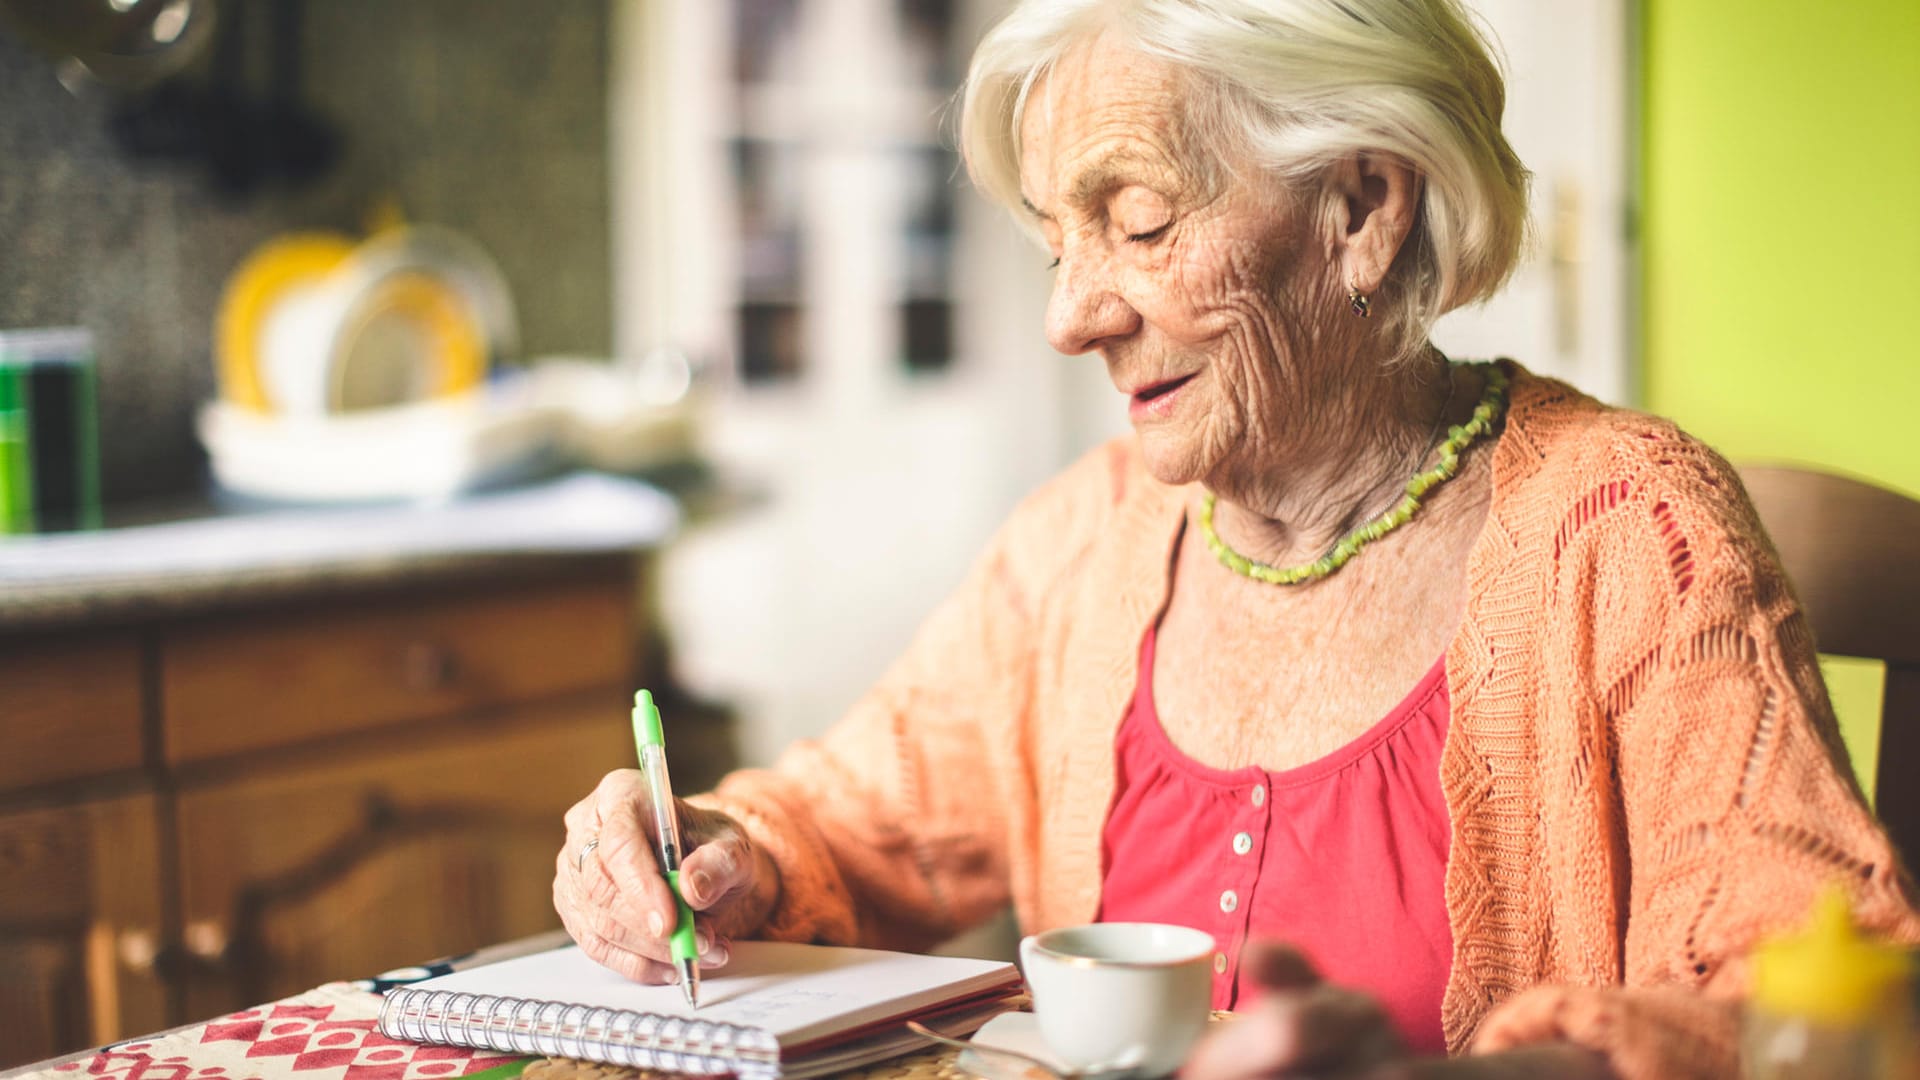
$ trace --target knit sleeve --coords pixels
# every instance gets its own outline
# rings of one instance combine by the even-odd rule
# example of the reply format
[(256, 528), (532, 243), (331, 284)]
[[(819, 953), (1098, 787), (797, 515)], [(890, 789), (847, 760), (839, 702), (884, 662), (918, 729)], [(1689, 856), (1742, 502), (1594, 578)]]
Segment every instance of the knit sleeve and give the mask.
[(774, 938), (919, 950), (983, 921), (1007, 905), (1011, 891), (1008, 845), (1034, 832), (1035, 783), (1028, 725), (1036, 660), (1035, 625), (1040, 607), (1096, 530), (1104, 464), (1083, 462), (1030, 497), (1005, 524), (961, 584), (922, 625), (908, 649), (848, 714), (820, 738), (795, 743), (769, 769), (738, 771), (696, 802), (730, 813), (779, 868), (782, 889), (763, 935)]
[(1634, 479), (1614, 490), (1619, 510), (1601, 531), (1579, 587), (1592, 630), (1589, 681), (1613, 766), (1628, 869), (1614, 887), (1623, 894), (1621, 987), (1537, 987), (1514, 996), (1488, 1016), (1474, 1042), (1478, 1051), (1562, 1038), (1599, 1051), (1627, 1079), (1735, 1076), (1739, 1007), (1747, 985), (1747, 955), (1760, 939), (1800, 924), (1824, 887), (1843, 887), (1863, 925), (1905, 941), (1920, 940), (1908, 879), (1886, 835), (1865, 805), (1838, 737), (1807, 622), (1732, 470), (1720, 458), (1667, 425), (1649, 426), (1618, 459)]

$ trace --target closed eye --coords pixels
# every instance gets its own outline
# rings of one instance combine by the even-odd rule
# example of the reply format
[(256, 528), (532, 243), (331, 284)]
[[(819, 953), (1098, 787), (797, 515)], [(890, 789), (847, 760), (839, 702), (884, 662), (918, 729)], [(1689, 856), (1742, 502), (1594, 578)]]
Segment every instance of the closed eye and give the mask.
[(1127, 234), (1126, 238), (1129, 242), (1138, 243), (1148, 243), (1159, 239), (1170, 229), (1172, 222), (1169, 222), (1149, 231), (1135, 234)]

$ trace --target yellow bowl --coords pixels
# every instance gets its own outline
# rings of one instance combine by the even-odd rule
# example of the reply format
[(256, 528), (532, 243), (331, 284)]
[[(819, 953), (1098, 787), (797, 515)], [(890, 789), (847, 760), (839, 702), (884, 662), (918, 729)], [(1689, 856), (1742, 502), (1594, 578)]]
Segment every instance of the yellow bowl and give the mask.
[(237, 268), (224, 289), (216, 318), (215, 343), (216, 376), (221, 399), (258, 412), (272, 412), (276, 407), (269, 399), (261, 375), (261, 344), (264, 322), (275, 306), (293, 289), (319, 286), (353, 254), (354, 242), (334, 232), (294, 233), (268, 242), (253, 252)]

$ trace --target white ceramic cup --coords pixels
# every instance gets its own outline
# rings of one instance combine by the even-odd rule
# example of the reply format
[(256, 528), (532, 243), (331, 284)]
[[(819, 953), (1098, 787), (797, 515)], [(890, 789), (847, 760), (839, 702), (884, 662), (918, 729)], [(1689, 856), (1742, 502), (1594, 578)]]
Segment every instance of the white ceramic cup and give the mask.
[(1141, 1076), (1164, 1076), (1178, 1069), (1208, 1021), (1211, 993), (1211, 960), (1216, 946), (1211, 934), (1187, 927), (1150, 923), (1102, 923), (1053, 929), (1021, 940), (1020, 955), (1040, 1033), (1049, 1051), (1062, 1064), (1080, 1070), (1126, 1067)]

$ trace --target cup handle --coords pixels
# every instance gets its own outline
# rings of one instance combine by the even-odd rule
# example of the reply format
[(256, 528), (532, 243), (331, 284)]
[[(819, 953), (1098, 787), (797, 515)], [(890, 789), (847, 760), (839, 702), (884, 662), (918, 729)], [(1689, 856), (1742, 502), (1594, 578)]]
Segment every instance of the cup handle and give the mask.
[(1023, 974), (1032, 971), (1032, 955), (1034, 950), (1038, 948), (1037, 935), (1027, 935), (1019, 941), (1018, 954)]

